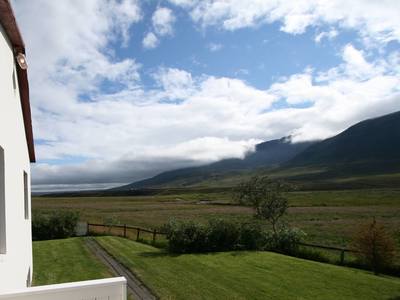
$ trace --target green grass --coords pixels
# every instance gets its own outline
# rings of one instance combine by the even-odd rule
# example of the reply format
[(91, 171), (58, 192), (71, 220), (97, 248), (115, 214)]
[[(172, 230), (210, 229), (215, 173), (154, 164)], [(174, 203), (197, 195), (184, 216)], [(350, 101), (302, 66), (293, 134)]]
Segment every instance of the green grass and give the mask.
[(378, 277), (364, 271), (314, 262), (268, 252), (226, 252), (205, 254), (170, 255), (153, 247), (117, 237), (97, 237), (96, 239), (112, 254), (135, 273), (162, 299), (336, 299), (397, 299), (400, 295), (400, 279), (382, 276)]
[(97, 279), (113, 277), (106, 266), (105, 266), (91, 254), (84, 244), (84, 240), (80, 238), (71, 238), (67, 239), (46, 241), (41, 241), (33, 242), (33, 263), (34, 267), (33, 280), (34, 285), (41, 285), (63, 283), (76, 281)]

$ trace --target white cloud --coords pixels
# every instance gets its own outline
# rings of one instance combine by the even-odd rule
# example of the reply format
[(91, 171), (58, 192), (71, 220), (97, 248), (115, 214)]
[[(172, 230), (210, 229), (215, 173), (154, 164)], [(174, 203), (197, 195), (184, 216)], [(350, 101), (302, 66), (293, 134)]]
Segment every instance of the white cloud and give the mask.
[[(379, 60), (374, 62), (368, 62), (365, 58), (362, 51), (357, 50), (353, 45), (349, 44), (344, 47), (342, 54), (343, 63), (338, 66), (327, 71), (314, 75), (310, 69), (300, 74), (294, 74), (284, 81), (272, 85), (269, 91), (279, 99), (284, 99), (292, 105), (309, 104), (303, 109), (287, 110), (293, 119), (298, 121), (296, 128), (292, 128), (291, 132), (295, 137), (295, 141), (326, 138), (339, 132), (358, 121), (375, 116), (392, 112), (400, 109), (400, 73), (393, 70), (391, 66)], [(274, 112), (278, 115), (284, 114), (285, 110)]]
[(190, 7), (194, 5), (199, 1), (197, 0), (167, 0), (171, 3), (178, 6), (186, 7)]
[(174, 68), (170, 68), (168, 69), (164, 68), (160, 68), (157, 72), (153, 74), (153, 78), (155, 79), (158, 84), (165, 92), (164, 97), (171, 100), (181, 99), (185, 99), (189, 97), (194, 91), (194, 82), (190, 73), (185, 71)]
[(210, 50), (208, 51), (215, 52), (221, 50), (223, 47), (223, 45), (218, 43), (211, 43), (207, 45), (207, 48)]
[(174, 15), (173, 14), (172, 10), (169, 9), (164, 7), (158, 7), (154, 13), (152, 17), (152, 22), (155, 32), (160, 36), (172, 35), (173, 33), (173, 24), (175, 23), (176, 19)]
[[(86, 93), (95, 94), (99, 92), (101, 82), (106, 81), (116, 82), (130, 88), (135, 86), (140, 77), (138, 72), (140, 65), (133, 59), (118, 60), (110, 54), (110, 49), (107, 45), (112, 41), (124, 45), (129, 37), (128, 32), (130, 26), (141, 19), (140, 9), (135, 1), (109, 1), (105, 2), (93, 1), (78, 1), (60, 2), (39, 0), (33, 5), (29, 2), (15, 0), (14, 5), (27, 47), (27, 55), (30, 65), (30, 82), (33, 87), (31, 90), (34, 112), (44, 107), (57, 113), (64, 113), (65, 109), (73, 109), (79, 95)], [(59, 101), (54, 101), (54, 94), (58, 97)]]
[(265, 23), (282, 22), (281, 31), (293, 34), (301, 34), (310, 26), (330, 25), (348, 29), (353, 29), (359, 32), (366, 42), (385, 43), (391, 40), (400, 40), (400, 24), (397, 19), (400, 9), (400, 2), (396, 0), (355, 0), (351, 1), (341, 0), (301, 0), (297, 1), (275, 0), (256, 0), (252, 1), (232, 0), (205, 0), (192, 3), (173, 1), (188, 9), (193, 20), (204, 27), (217, 26), (226, 30), (234, 30), (247, 27), (253, 27)]
[(321, 39), (328, 38), (326, 39), (331, 40), (335, 38), (339, 34), (337, 30), (333, 28), (334, 29), (328, 30), (330, 31), (326, 31), (320, 32), (320, 33), (316, 35), (314, 39), (316, 43), (319, 43), (323, 40)]
[(381, 72), (377, 67), (369, 63), (365, 60), (363, 51), (358, 50), (352, 44), (347, 44), (343, 50), (343, 59), (346, 63), (347, 73), (361, 78), (367, 76), (367, 77), (371, 76), (374, 72)]
[(152, 32), (148, 32), (143, 39), (142, 43), (143, 47), (147, 49), (151, 49), (156, 48), (159, 44), (159, 40), (156, 35)]
[(176, 20), (172, 10), (168, 8), (162, 7), (158, 7), (155, 11), (152, 16), (152, 31), (148, 32), (143, 39), (142, 44), (145, 49), (153, 49), (159, 46), (160, 42), (160, 37), (173, 35), (174, 30), (173, 26)]

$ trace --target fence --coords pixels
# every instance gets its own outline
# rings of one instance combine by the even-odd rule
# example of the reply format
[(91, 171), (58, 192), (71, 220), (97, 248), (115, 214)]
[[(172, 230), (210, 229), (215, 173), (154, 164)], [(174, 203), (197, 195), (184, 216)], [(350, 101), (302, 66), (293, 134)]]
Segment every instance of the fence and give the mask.
[(126, 238), (138, 240), (151, 240), (153, 243), (157, 241), (157, 237), (163, 237), (166, 235), (161, 232), (154, 229), (153, 230), (135, 226), (125, 225), (127, 224), (121, 225), (109, 225), (103, 224), (87, 223), (87, 233), (114, 235), (119, 236)]
[[(148, 240), (154, 243), (157, 241), (157, 237), (162, 237), (162, 240), (165, 241), (165, 233), (158, 231), (155, 229), (152, 230), (136, 226), (126, 225), (108, 225), (104, 224), (86, 223), (86, 230), (87, 234), (104, 234), (118, 236), (135, 240)], [(345, 260), (345, 253), (356, 253), (357, 251), (349, 249), (329, 246), (319, 245), (316, 244), (299, 242), (298, 245), (311, 248), (320, 249), (326, 250), (330, 252), (339, 252), (339, 260), (340, 264), (344, 264)]]
[(326, 250), (331, 251), (339, 252), (340, 253), (340, 257), (339, 260), (340, 264), (344, 264), (345, 260), (345, 253), (357, 253), (357, 251), (349, 249), (336, 247), (319, 245), (309, 243), (305, 243), (299, 242), (298, 245), (306, 247), (308, 247)]

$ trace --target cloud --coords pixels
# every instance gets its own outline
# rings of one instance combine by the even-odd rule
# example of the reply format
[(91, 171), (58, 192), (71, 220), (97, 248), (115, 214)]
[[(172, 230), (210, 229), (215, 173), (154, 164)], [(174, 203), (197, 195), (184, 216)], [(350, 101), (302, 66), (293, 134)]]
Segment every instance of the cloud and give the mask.
[(223, 45), (218, 43), (211, 43), (207, 45), (207, 48), (210, 50), (208, 51), (215, 52), (221, 50), (223, 47)]
[[(269, 91), (279, 99), (283, 99), (291, 105), (307, 104), (306, 108), (286, 110), (291, 114), (292, 121), (299, 121), (297, 127), (290, 129), (295, 141), (325, 138), (334, 135), (360, 120), (392, 112), (400, 109), (400, 73), (393, 68), (381, 59), (371, 62), (367, 61), (362, 51), (358, 50), (352, 45), (348, 44), (343, 48), (342, 57), (343, 63), (326, 71), (314, 74), (312, 69), (307, 69), (302, 73), (293, 75), (282, 82), (273, 84)], [(277, 115), (284, 114), (285, 110), (276, 111)]]
[(332, 29), (328, 31), (326, 31), (320, 32), (320, 33), (316, 35), (314, 39), (316, 43), (320, 43), (322, 40), (322, 39), (326, 38), (330, 40), (334, 39), (339, 34), (337, 30), (336, 29)]
[(156, 35), (152, 32), (148, 32), (143, 39), (142, 43), (143, 47), (147, 49), (151, 49), (156, 48), (159, 44), (159, 40)]
[(347, 1), (343, 0), (332, 1), (328, 0), (312, 0), (296, 1), (295, 6), (291, 1), (277, 0), (242, 1), (238, 0), (206, 0), (197, 2), (185, 1), (170, 1), (188, 10), (192, 19), (203, 27), (216, 26), (223, 29), (231, 31), (247, 27), (254, 27), (266, 23), (280, 22), (282, 31), (292, 34), (300, 34), (305, 32), (308, 27), (326, 25), (348, 29), (353, 29), (359, 32), (366, 42), (378, 44), (400, 39), (400, 24), (398, 20), (398, 13), (400, 9), (400, 2), (395, 0), (372, 1), (364, 0)]
[(173, 26), (176, 20), (172, 10), (168, 8), (162, 7), (158, 7), (155, 11), (152, 16), (152, 31), (148, 32), (143, 39), (142, 44), (145, 49), (153, 49), (157, 47), (160, 43), (160, 37), (169, 36), (173, 35), (174, 29), (173, 31)]
[(153, 74), (153, 77), (159, 86), (165, 91), (162, 96), (170, 100), (185, 99), (189, 97), (194, 93), (194, 81), (190, 73), (186, 71), (174, 68), (159, 68), (159, 70)]
[(191, 7), (197, 3), (199, 1), (197, 0), (167, 0), (171, 3), (178, 6), (187, 7)]
[(51, 189), (64, 188), (70, 189), (70, 185), (85, 184), (88, 189), (93, 188), (92, 184), (101, 184), (106, 187), (141, 179), (148, 177), (163, 171), (182, 167), (195, 166), (200, 165), (206, 161), (214, 161), (229, 157), (243, 157), (246, 152), (254, 150), (256, 140), (240, 141), (233, 141), (226, 138), (206, 137), (198, 138), (162, 149), (152, 149), (158, 155), (150, 155), (144, 154), (140, 157), (133, 159), (119, 159), (115, 160), (103, 159), (89, 160), (81, 164), (63, 165), (53, 165), (42, 163), (35, 166), (34, 171), (34, 184), (38, 186), (37, 190), (43, 189), (42, 185), (54, 185)]
[(347, 74), (362, 78), (369, 77), (373, 76), (373, 75), (382, 71), (379, 66), (368, 63), (364, 57), (363, 51), (356, 49), (352, 44), (347, 44), (343, 49), (343, 54), (342, 56), (344, 61), (346, 62)]
[(174, 15), (173, 14), (172, 10), (169, 9), (164, 7), (158, 7), (154, 13), (152, 17), (152, 22), (155, 32), (160, 36), (172, 35), (173, 33), (173, 24), (175, 23), (176, 19)]

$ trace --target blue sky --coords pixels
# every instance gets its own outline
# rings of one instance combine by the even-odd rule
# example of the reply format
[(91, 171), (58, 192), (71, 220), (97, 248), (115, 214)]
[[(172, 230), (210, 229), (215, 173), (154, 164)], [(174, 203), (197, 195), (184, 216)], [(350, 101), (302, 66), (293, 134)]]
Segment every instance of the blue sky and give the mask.
[(395, 0), (374, 1), (366, 0), (342, 1), (313, 0), (303, 1), (170, 0), (166, 1), (113, 0), (61, 1), (41, 0), (31, 1), (14, 0), (13, 4), (27, 47), (34, 131), (38, 162), (33, 168), (34, 189), (105, 187), (137, 180), (174, 168), (203, 164), (229, 157), (241, 157), (261, 141), (292, 135), (294, 141), (326, 138), (361, 120), (400, 109), (400, 47), (399, 2)]

